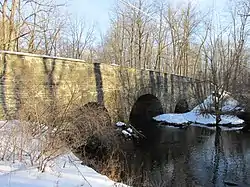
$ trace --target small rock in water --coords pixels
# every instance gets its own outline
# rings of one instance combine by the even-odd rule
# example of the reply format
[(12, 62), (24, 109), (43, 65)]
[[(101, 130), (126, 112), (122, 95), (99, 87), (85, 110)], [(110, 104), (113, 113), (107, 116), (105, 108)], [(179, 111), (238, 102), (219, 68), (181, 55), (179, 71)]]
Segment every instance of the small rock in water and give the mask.
[(122, 130), (122, 133), (126, 136), (130, 136), (128, 137), (132, 136), (130, 133), (125, 130)]
[(122, 122), (121, 123), (120, 121), (116, 123), (116, 126), (121, 127), (126, 126), (126, 123)]
[(127, 128), (126, 131), (130, 132), (128, 133), (133, 133), (133, 130), (131, 128)]

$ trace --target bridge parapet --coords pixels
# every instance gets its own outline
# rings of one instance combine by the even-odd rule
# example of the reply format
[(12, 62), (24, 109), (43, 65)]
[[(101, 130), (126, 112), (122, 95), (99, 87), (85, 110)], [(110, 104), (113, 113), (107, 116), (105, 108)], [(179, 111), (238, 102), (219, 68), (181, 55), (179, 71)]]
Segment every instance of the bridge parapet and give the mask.
[(81, 60), (35, 55), (31, 54), (0, 51), (1, 71), (0, 78), (1, 110), (2, 118), (8, 116), (14, 118), (18, 118), (20, 111), (38, 110), (42, 105), (44, 110), (55, 103), (61, 107), (66, 107), (68, 103), (81, 106), (91, 102), (96, 102), (106, 107), (113, 120), (121, 120), (128, 121), (131, 110), (137, 100), (143, 95), (150, 94), (158, 98), (161, 103), (163, 108), (163, 112), (173, 112), (176, 104), (181, 99), (186, 98), (189, 104), (192, 100), (192, 93), (193, 84), (190, 78), (173, 75), (169, 75), (165, 73), (155, 71), (136, 69), (97, 63), (89, 63)]

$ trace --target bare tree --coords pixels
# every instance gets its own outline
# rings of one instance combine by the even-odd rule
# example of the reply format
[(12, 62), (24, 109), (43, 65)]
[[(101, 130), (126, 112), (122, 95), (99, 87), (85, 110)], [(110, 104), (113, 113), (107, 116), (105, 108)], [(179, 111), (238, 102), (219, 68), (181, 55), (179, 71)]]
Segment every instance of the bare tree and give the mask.
[(152, 5), (141, 0), (134, 0), (127, 3), (116, 5), (118, 7), (114, 13), (114, 18), (111, 20), (112, 24), (111, 30), (109, 34), (106, 38), (105, 44), (106, 52), (110, 53), (109, 57), (111, 62), (114, 63), (137, 68), (146, 67), (146, 64), (149, 60), (152, 49), (152, 44), (153, 40), (151, 39), (153, 26), (152, 23), (152, 18), (147, 15), (153, 13)]
[(201, 50), (196, 51), (197, 47), (200, 48), (200, 44), (194, 43), (191, 42), (195, 35), (201, 22), (201, 17), (197, 16), (198, 13), (191, 3), (182, 6), (177, 8), (162, 1), (154, 1), (144, 2), (140, 0), (131, 0), (118, 4), (111, 21), (111, 28), (104, 40), (102, 48), (105, 54), (102, 55), (109, 59), (103, 60), (109, 62), (127, 66), (148, 69), (152, 69), (188, 76), (195, 76), (196, 67), (200, 67), (199, 60)]
[(90, 52), (90, 47), (91, 49), (95, 38), (94, 37), (94, 25), (87, 25), (87, 24), (83, 18), (74, 17), (70, 17), (68, 21), (68, 25), (63, 36), (63, 47), (61, 47), (61, 51), (60, 53), (64, 56), (73, 58), (82, 59), (87, 56), (88, 56), (87, 52)]
[(12, 0), (9, 4), (7, 0), (5, 0), (0, 4), (2, 9), (1, 8), (0, 14), (2, 18), (1, 22), (2, 22), (1, 42), (1, 49), (6, 50), (13, 50), (13, 44), (16, 36), (15, 35), (15, 18), (16, 12), (19, 2), (18, 0)]
[[(12, 0), (10, 3), (6, 0), (4, 0), (0, 7), (0, 12), (2, 31), (1, 29), (0, 37), (1, 49), (6, 50), (24, 51), (35, 52), (39, 48), (36, 46), (42, 45), (38, 38), (40, 38), (41, 28), (45, 29), (45, 19), (48, 23), (53, 16), (51, 15), (54, 14), (59, 7), (65, 6), (65, 4), (58, 4), (51, 0), (44, 1), (38, 0)], [(58, 37), (58, 30), (51, 32), (51, 30), (46, 29), (46, 34), (49, 35), (54, 34), (55, 37), (50, 37), (54, 46), (54, 39)], [(53, 27), (56, 28), (58, 27), (61, 28), (60, 24), (56, 24), (54, 23)], [(57, 19), (62, 16), (58, 16)]]
[[(221, 116), (226, 111), (222, 111), (223, 102), (227, 99), (228, 95), (227, 93), (230, 92), (233, 94), (237, 93), (237, 89), (239, 81), (241, 78), (241, 74), (238, 72), (242, 72), (245, 61), (244, 56), (245, 41), (247, 40), (247, 36), (248, 30), (246, 30), (246, 26), (248, 17), (244, 15), (232, 14), (232, 21), (233, 25), (231, 28), (230, 24), (224, 27), (219, 27), (223, 29), (218, 31), (214, 29), (214, 25), (210, 24), (208, 26), (208, 31), (204, 39), (205, 43), (202, 48), (202, 60), (203, 58), (202, 72), (203, 72), (202, 76), (203, 81), (211, 85), (212, 85), (213, 95), (213, 102), (211, 108), (208, 109), (208, 111), (214, 113), (216, 120), (216, 127), (218, 127), (221, 120)], [(206, 84), (203, 85), (207, 86)]]

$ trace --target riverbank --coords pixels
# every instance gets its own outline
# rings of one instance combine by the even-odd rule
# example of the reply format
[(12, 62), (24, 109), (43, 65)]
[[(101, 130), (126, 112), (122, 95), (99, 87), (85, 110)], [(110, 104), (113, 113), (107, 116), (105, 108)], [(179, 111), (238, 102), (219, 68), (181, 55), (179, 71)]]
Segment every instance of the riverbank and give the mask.
[[(81, 163), (84, 163), (69, 150), (65, 147), (60, 145), (60, 142), (51, 142), (47, 145), (48, 141), (48, 137), (44, 135), (29, 136), (29, 133), (25, 131), (25, 123), (21, 123), (18, 121), (0, 121), (0, 134), (1, 138), (0, 147), (0, 182), (1, 186), (16, 187), (74, 187), (78, 186), (85, 187), (128, 187), (121, 183), (117, 183), (106, 176), (99, 173), (93, 169)], [(61, 146), (57, 150), (55, 146)]]
[(50, 161), (46, 167), (44, 172), (39, 171), (36, 165), (31, 166), (29, 159), (22, 160), (0, 161), (0, 182), (1, 186), (22, 187), (74, 187), (78, 186), (85, 187), (126, 187), (126, 185), (119, 183), (114, 182), (106, 176), (98, 173), (96, 171), (89, 167), (82, 165), (80, 160), (75, 157), (72, 153), (67, 153), (56, 158)]

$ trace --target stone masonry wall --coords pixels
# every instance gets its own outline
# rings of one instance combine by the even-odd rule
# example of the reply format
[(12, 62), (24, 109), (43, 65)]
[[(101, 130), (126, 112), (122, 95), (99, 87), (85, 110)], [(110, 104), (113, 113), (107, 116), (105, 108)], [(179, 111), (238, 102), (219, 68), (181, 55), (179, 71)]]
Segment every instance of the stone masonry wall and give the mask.
[(127, 121), (132, 107), (138, 98), (145, 94), (154, 94), (161, 102), (165, 112), (173, 112), (176, 103), (181, 98), (190, 98), (191, 89), (190, 79), (183, 77), (152, 71), (135, 69), (96, 63), (89, 63), (74, 59), (57, 58), (20, 53), (0, 52), (0, 76), (1, 80), (0, 85), (0, 94), (1, 104), (0, 113), (3, 119), (6, 113), (13, 118), (18, 118), (18, 111), (23, 108), (32, 110), (36, 110), (40, 105), (49, 106), (51, 101), (56, 101), (62, 106), (66, 105), (71, 102), (73, 102), (78, 105), (83, 105), (89, 102), (97, 102), (100, 104), (104, 104), (113, 120), (123, 119)]

